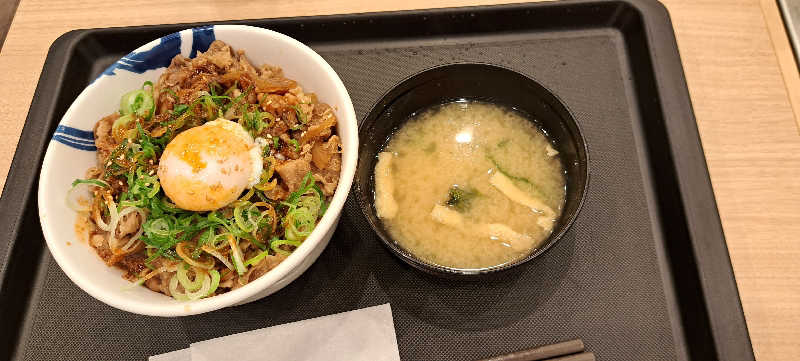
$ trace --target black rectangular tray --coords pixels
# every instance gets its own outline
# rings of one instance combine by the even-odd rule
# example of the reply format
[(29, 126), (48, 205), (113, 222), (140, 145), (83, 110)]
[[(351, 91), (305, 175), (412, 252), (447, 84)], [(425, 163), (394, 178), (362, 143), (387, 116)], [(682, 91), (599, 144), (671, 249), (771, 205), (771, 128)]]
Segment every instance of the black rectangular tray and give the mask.
[(300, 278), (276, 294), (253, 303), (197, 316), (178, 318), (145, 317), (116, 310), (91, 298), (68, 280), (46, 250), (38, 220), (36, 190), (44, 150), (60, 118), (79, 93), (104, 68), (137, 46), (169, 33), (200, 24), (188, 24), (80, 30), (62, 35), (50, 48), (0, 203), (0, 359), (53, 360), (102, 360), (141, 359), (214, 337), (388, 302), (392, 305), (401, 357), (405, 360), (469, 360), (579, 336), (601, 360), (754, 360), (668, 12), (656, 1), (566, 1), (515, 5), (223, 22), (261, 26), (292, 36), (314, 48), (335, 68), (349, 91), (360, 119), (391, 85), (420, 70), (443, 63), (475, 61), (499, 64), (532, 76), (551, 89), (567, 104), (583, 127), (590, 150), (591, 181), (585, 208), (568, 234), (545, 255), (494, 280), (471, 282), (438, 280), (408, 267), (380, 246), (350, 197), (333, 240), (314, 265)]

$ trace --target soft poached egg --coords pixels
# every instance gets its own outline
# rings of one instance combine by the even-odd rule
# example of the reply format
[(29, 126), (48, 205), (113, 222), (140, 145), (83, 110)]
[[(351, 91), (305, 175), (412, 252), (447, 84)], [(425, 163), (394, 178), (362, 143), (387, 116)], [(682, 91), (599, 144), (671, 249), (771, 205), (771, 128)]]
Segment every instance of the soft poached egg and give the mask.
[(193, 211), (211, 211), (225, 206), (236, 200), (245, 189), (250, 188), (259, 182), (263, 167), (263, 161), (260, 148), (249, 134), (238, 123), (220, 118), (182, 132), (169, 142), (161, 156), (158, 171), (161, 186), (168, 197), (180, 208)]

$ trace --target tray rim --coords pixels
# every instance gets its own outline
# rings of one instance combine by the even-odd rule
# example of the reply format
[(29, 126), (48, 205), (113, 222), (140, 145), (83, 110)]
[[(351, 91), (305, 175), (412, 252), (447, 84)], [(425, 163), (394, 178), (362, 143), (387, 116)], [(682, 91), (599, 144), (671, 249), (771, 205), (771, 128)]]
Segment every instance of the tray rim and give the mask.
[[(564, 0), (556, 1), (358, 13), (274, 18), (227, 20), (219, 21), (81, 29), (72, 30), (61, 35), (50, 45), (0, 198), (0, 221), (3, 231), (0, 236), (9, 241), (0, 243), (0, 301), (5, 300), (6, 275), (11, 265), (9, 257), (14, 251), (23, 215), (35, 194), (39, 173), (39, 167), (31, 168), (28, 164), (40, 164), (43, 154), (24, 151), (29, 148), (43, 148), (50, 138), (39, 139), (38, 132), (48, 133), (46, 123), (36, 119), (53, 119), (57, 91), (42, 85), (52, 81), (61, 82), (73, 46), (90, 33), (110, 31), (157, 31), (160, 26), (185, 28), (213, 24), (244, 24), (260, 21), (287, 23), (313, 19), (335, 21), (449, 14), (468, 11), (511, 10), (593, 4), (612, 3), (634, 9), (642, 19), (658, 97), (659, 110), (663, 116), (672, 163), (670, 168), (675, 171), (681, 209), (685, 212), (685, 223), (690, 236), (692, 254), (696, 261), (696, 271), (700, 280), (703, 305), (708, 315), (716, 353), (720, 360), (755, 360), (730, 258), (687, 85), (671, 20), (667, 8), (657, 0)], [(672, 105), (681, 112), (664, 111), (668, 105)], [(665, 76), (669, 71), (681, 76)]]
[[(722, 225), (692, 104), (670, 16), (665, 6), (658, 1), (636, 2), (625, 0), (641, 12), (650, 25), (645, 27), (662, 112), (664, 116), (670, 149), (681, 197), (682, 208), (686, 213), (686, 222), (690, 235), (706, 308), (718, 357), (722, 360), (751, 360), (755, 359)], [(664, 69), (675, 70), (680, 77), (664, 76)], [(669, 104), (675, 104), (681, 113), (665, 111)], [(661, 17), (661, 21), (656, 17), (655, 12)]]

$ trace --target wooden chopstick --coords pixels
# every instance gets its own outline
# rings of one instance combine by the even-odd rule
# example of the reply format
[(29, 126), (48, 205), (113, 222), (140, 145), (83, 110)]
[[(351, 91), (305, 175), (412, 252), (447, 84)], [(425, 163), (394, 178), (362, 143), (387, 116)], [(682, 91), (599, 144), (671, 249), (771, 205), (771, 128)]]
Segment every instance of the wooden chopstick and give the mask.
[(561, 357), (547, 359), (543, 361), (596, 361), (594, 354), (590, 352), (582, 352), (582, 353), (565, 356)]
[[(545, 360), (557, 357), (583, 352), (584, 348), (583, 341), (578, 339), (553, 344), (536, 347), (507, 354), (484, 359), (477, 361), (524, 361)], [(575, 359), (564, 359), (568, 361), (579, 361), (594, 360), (593, 354), (589, 353), (590, 359), (585, 358)]]

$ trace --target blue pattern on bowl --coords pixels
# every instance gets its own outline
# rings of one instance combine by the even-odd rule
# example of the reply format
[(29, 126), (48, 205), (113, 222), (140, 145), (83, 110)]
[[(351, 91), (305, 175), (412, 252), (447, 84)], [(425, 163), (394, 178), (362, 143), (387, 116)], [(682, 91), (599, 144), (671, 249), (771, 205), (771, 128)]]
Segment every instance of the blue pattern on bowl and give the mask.
[(86, 131), (71, 127), (62, 125), (59, 125), (56, 130), (52, 138), (55, 141), (76, 149), (88, 151), (96, 151), (97, 149), (95, 146), (93, 133), (90, 131)]
[(215, 35), (213, 29), (213, 25), (208, 26), (200, 27), (191, 29), (193, 38), (192, 49), (189, 58), (193, 58), (196, 57), (198, 51), (206, 51), (209, 47), (211, 43), (215, 40)]
[[(181, 46), (182, 40), (179, 31), (160, 38), (160, 43), (149, 50), (140, 52), (132, 52), (122, 58), (107, 68), (102, 75), (115, 75), (115, 69), (126, 70), (140, 74), (146, 71), (169, 66), (173, 57), (181, 53)], [(192, 47), (189, 57), (194, 58), (198, 51), (205, 51), (215, 39), (213, 25), (195, 28), (192, 28)]]
[(118, 69), (125, 70), (140, 74), (148, 70), (156, 69), (168, 66), (174, 56), (180, 54), (181, 42), (181, 38), (180, 33), (174, 33), (160, 38), (160, 43), (149, 50), (141, 52), (132, 52), (122, 58), (107, 68), (102, 74), (111, 76), (116, 75), (114, 71)]
[[(105, 75), (110, 76), (116, 75), (115, 71), (124, 70), (139, 74), (152, 70), (168, 67), (175, 56), (181, 53), (182, 38), (180, 31), (160, 38), (158, 44), (146, 51), (132, 52), (117, 61), (102, 72), (95, 80)], [(87, 131), (67, 126), (59, 125), (51, 139), (78, 150), (93, 151), (97, 150), (94, 144), (94, 136), (92, 131)], [(210, 25), (191, 29), (192, 35), (192, 45), (189, 58), (195, 58), (198, 52), (206, 51), (215, 39), (214, 26)]]

